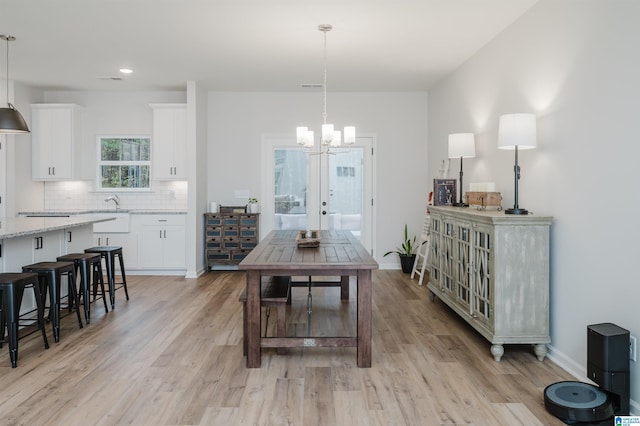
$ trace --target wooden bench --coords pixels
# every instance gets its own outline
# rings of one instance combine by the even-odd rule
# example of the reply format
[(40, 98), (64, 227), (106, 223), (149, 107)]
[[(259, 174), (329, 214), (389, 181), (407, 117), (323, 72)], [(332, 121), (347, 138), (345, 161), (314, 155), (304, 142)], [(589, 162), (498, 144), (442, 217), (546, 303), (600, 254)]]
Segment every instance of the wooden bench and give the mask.
[[(276, 307), (276, 337), (286, 337), (286, 305), (291, 303), (291, 277), (287, 276), (266, 276), (262, 278), (261, 287), (261, 306), (269, 308)], [(243, 303), (243, 355), (247, 356), (247, 319), (246, 296), (246, 287), (239, 296), (239, 301)], [(279, 354), (286, 354), (286, 348), (277, 348), (276, 352)], [(267, 324), (265, 324), (265, 337), (268, 324), (269, 312), (267, 312)]]

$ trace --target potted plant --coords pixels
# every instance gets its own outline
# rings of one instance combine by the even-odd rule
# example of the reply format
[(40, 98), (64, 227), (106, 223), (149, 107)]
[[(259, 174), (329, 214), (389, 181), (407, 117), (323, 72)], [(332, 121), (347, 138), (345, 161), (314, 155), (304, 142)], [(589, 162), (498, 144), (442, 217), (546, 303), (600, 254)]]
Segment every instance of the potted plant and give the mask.
[(248, 199), (247, 212), (250, 213), (259, 213), (259, 206), (257, 198), (252, 197)]
[(401, 246), (394, 250), (388, 252), (383, 255), (384, 256), (394, 253), (398, 254), (400, 259), (402, 271), (405, 273), (411, 273), (412, 268), (415, 261), (418, 245), (416, 241), (418, 237), (409, 238), (408, 233), (408, 227), (405, 223), (404, 232), (404, 240)]

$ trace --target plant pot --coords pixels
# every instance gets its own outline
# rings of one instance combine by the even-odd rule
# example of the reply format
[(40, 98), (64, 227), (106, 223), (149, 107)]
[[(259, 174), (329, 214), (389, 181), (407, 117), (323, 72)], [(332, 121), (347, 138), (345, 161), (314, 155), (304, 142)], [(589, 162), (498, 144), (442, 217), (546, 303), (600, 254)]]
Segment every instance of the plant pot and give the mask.
[(406, 256), (408, 255), (399, 255), (400, 258), (401, 268), (404, 273), (411, 273), (416, 256), (417, 255)]

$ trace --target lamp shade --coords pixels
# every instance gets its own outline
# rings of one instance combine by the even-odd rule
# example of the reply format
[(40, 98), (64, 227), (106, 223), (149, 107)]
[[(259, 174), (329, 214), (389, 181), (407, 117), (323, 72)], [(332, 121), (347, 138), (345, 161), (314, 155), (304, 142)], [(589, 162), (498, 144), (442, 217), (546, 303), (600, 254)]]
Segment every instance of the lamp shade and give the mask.
[(536, 141), (537, 137), (536, 128), (536, 117), (534, 114), (520, 113), (515, 114), (502, 115), (499, 120), (498, 141), (498, 149), (513, 149), (517, 146), (519, 150), (524, 149), (531, 149), (536, 147)]
[(15, 109), (10, 103), (7, 107), (0, 108), (0, 134), (30, 133), (30, 131), (26, 122), (20, 112)]
[(475, 157), (475, 151), (474, 134), (470, 133), (457, 133), (455, 134), (450, 134), (448, 138), (448, 158), (470, 158)]

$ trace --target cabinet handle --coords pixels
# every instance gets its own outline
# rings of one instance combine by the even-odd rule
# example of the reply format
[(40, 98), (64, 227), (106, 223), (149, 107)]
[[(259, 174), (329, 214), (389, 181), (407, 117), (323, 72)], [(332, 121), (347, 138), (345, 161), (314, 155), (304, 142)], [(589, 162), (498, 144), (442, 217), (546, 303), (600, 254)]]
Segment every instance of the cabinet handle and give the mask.
[(106, 240), (106, 244), (108, 247), (109, 243), (109, 239), (107, 236)]
[(55, 167), (52, 167), (52, 168), (53, 173), (51, 174), (55, 175)]
[(166, 238), (166, 230), (164, 230), (163, 233), (165, 240)]
[(72, 242), (72, 231), (68, 231), (68, 242)]

